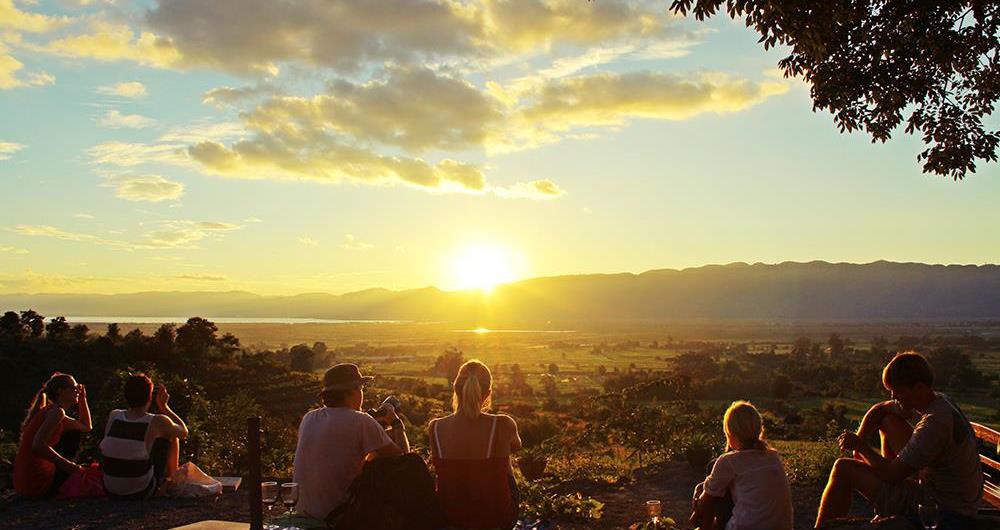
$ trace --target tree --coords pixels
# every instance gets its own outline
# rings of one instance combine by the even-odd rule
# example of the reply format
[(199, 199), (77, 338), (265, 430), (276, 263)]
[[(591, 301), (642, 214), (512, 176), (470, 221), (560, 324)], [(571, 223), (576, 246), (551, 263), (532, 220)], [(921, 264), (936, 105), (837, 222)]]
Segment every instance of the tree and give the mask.
[(60, 316), (52, 319), (45, 327), (46, 333), (46, 337), (48, 340), (61, 341), (67, 338), (71, 328), (64, 317)]
[(78, 343), (82, 343), (87, 341), (89, 333), (89, 327), (84, 324), (76, 324), (71, 327), (70, 334), (73, 340)]
[(550, 363), (547, 367), (547, 373), (553, 375), (553, 376), (558, 375), (559, 371), (559, 366), (555, 363)]
[(6, 311), (0, 319), (0, 336), (10, 338), (19, 341), (23, 339), (25, 334), (25, 329), (18, 314), (13, 311)]
[(176, 344), (184, 354), (191, 358), (200, 358), (206, 356), (209, 348), (215, 345), (216, 339), (217, 326), (209, 320), (199, 317), (192, 317), (183, 325), (176, 329)]
[(773, 397), (779, 399), (785, 399), (791, 394), (793, 387), (791, 380), (785, 374), (777, 374), (772, 381), (772, 385), (771, 389)]
[(107, 327), (105, 337), (113, 342), (118, 342), (122, 338), (120, 328), (117, 323), (110, 323)]
[(43, 333), (45, 325), (45, 321), (44, 317), (33, 310), (28, 310), (20, 312), (20, 319), (22, 326), (28, 333), (31, 338), (39, 338)]
[(312, 371), (315, 354), (314, 350), (305, 344), (299, 344), (292, 347), (290, 351), (290, 366), (293, 371), (308, 372)]
[(804, 359), (810, 352), (812, 344), (811, 340), (807, 337), (798, 337), (794, 342), (791, 351), (791, 355), (799, 359)]
[(556, 377), (551, 374), (546, 373), (542, 375), (542, 381), (543, 389), (546, 395), (546, 396), (553, 397), (557, 396), (559, 394)]
[(828, 340), (828, 344), (830, 351), (831, 356), (839, 356), (843, 354), (844, 350), (845, 343), (843, 339), (836, 333), (832, 333)]
[(449, 383), (455, 380), (460, 367), (464, 362), (464, 355), (462, 351), (450, 346), (442, 355), (438, 356), (432, 369), (432, 373), (445, 377)]
[(175, 344), (176, 336), (174, 324), (166, 323), (160, 326), (153, 334), (153, 342), (157, 349), (162, 351), (169, 352)]
[(875, 142), (885, 142), (902, 123), (906, 112), (905, 132), (921, 134), (926, 149), (917, 156), (925, 172), (949, 176), (957, 180), (976, 170), (977, 160), (996, 162), (1000, 130), (987, 130), (983, 121), (991, 115), (1000, 96), (1000, 3), (984, 0), (916, 2), (873, 0), (674, 0), (669, 9), (682, 15), (692, 13), (700, 21), (715, 15), (724, 4), (729, 17), (746, 17), (746, 26), (755, 28), (765, 49), (781, 45), (791, 47), (791, 53), (777, 64), (786, 77), (800, 77), (810, 84), (814, 110), (829, 110), (841, 132), (865, 130)]

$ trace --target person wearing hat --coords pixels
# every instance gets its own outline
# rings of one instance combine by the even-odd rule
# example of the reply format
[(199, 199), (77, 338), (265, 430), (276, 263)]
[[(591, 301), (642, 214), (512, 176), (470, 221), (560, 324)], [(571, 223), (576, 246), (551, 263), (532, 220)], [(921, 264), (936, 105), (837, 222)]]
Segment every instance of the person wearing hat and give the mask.
[[(363, 386), (374, 379), (370, 376), (363, 376), (355, 364), (343, 363), (334, 366), (325, 373), (320, 396), (324, 405), (305, 414), (300, 424), (294, 464), (294, 481), (299, 484), (299, 498), (297, 510), (309, 517), (325, 519), (332, 510), (346, 501), (350, 484), (360, 473), (366, 459), (397, 456), (409, 451), (409, 444), (402, 424), (391, 405), (384, 405), (378, 420), (362, 411)], [(390, 426), (391, 438), (383, 423)]]

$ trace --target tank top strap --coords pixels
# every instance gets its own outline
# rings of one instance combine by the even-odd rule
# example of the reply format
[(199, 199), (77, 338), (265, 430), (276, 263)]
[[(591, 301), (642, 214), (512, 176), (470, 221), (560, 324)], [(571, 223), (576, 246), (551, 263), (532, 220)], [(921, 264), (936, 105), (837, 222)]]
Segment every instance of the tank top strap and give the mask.
[(494, 441), (497, 423), (497, 416), (494, 416), (493, 419), (491, 431), (487, 453), (486, 458), (492, 458), (493, 454)]
[(439, 459), (443, 459), (443, 454), (441, 448), (440, 439), (438, 431), (439, 420), (434, 422), (434, 430), (433, 428), (434, 434), (435, 443), (437, 450), (437, 455)]

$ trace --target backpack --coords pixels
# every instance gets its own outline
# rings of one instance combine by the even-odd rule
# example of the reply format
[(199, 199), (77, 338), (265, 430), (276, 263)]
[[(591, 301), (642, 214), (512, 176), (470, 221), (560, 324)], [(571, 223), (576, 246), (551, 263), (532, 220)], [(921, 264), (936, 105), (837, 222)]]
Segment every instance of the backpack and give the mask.
[(418, 454), (410, 453), (397, 457), (379, 458), (365, 463), (361, 473), (351, 484), (346, 502), (332, 511), (325, 520), (331, 530), (436, 530), (446, 526), (444, 515), (437, 498), (434, 480), (422, 458)]

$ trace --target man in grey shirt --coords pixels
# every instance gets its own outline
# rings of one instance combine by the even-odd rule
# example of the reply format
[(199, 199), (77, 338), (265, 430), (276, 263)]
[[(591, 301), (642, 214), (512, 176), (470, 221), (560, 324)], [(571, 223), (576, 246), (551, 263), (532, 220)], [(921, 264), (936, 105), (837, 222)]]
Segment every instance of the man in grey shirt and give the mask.
[[(967, 528), (983, 492), (983, 477), (974, 432), (965, 416), (950, 398), (933, 390), (933, 371), (924, 357), (915, 352), (898, 353), (884, 369), (882, 377), (885, 388), (890, 391), (892, 400), (877, 404), (867, 412), (856, 433), (844, 432), (839, 439), (841, 449), (854, 452), (855, 458), (840, 458), (834, 465), (817, 514), (816, 528), (832, 519), (846, 515), (849, 509), (852, 491), (857, 491), (871, 502), (879, 516), (899, 515), (917, 521), (917, 504), (933, 500), (940, 508), (942, 519), (939, 529)], [(881, 452), (865, 441), (877, 431), (881, 436)], [(911, 427), (908, 418), (917, 419), (916, 425)]]

